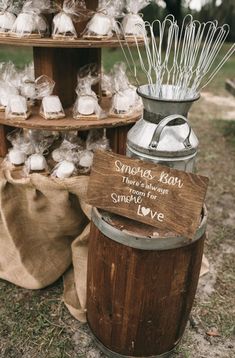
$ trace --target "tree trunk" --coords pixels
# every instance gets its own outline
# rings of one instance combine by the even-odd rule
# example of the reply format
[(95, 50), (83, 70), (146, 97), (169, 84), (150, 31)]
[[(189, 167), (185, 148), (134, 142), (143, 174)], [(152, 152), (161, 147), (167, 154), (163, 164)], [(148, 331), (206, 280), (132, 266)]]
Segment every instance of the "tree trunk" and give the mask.
[(165, 0), (167, 10), (169, 14), (173, 14), (175, 18), (178, 22), (179, 23), (181, 23), (182, 17), (182, 10), (181, 6), (182, 4), (182, 0)]

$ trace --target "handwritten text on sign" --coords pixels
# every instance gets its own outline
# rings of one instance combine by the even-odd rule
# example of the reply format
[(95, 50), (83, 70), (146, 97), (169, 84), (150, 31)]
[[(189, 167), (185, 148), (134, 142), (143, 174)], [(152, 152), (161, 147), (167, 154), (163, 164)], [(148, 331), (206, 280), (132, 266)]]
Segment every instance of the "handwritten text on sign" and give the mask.
[(201, 176), (172, 169), (165, 166), (148, 163), (107, 152), (99, 151), (95, 154), (88, 190), (88, 203), (96, 207), (101, 208), (106, 210), (168, 231), (172, 231), (190, 238), (194, 236), (199, 224), (201, 211), (204, 201), (208, 184), (208, 178)]

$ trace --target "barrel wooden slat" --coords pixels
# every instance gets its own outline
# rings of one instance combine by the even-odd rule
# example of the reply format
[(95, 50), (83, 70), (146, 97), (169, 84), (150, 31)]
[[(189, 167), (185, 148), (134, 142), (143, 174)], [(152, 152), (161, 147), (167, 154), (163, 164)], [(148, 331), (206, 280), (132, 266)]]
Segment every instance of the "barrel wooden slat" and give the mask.
[(193, 304), (199, 276), (204, 242), (204, 235), (198, 240), (186, 246), (169, 250), (142, 250), (129, 247), (116, 242), (107, 237), (92, 223), (90, 237), (88, 267), (88, 311), (87, 316), (89, 325), (96, 338), (106, 347), (110, 350), (124, 356), (143, 357), (157, 356), (170, 351), (177, 345), (183, 334)]

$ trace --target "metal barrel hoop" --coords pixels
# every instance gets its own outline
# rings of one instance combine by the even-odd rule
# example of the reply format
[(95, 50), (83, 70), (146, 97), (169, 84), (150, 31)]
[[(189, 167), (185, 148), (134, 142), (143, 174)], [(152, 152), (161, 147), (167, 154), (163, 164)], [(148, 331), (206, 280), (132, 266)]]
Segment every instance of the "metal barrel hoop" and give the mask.
[(125, 246), (140, 250), (160, 250), (169, 250), (178, 248), (189, 245), (198, 240), (203, 236), (206, 230), (207, 222), (207, 210), (204, 204), (202, 214), (202, 218), (199, 227), (195, 233), (194, 238), (190, 240), (186, 237), (179, 235), (158, 236), (146, 236), (137, 234), (134, 230), (130, 232), (124, 229), (120, 230), (119, 228), (112, 225), (112, 222), (110, 222), (107, 215), (108, 213), (104, 211), (100, 211), (96, 208), (92, 208), (92, 221), (93, 223), (103, 235), (116, 242)]

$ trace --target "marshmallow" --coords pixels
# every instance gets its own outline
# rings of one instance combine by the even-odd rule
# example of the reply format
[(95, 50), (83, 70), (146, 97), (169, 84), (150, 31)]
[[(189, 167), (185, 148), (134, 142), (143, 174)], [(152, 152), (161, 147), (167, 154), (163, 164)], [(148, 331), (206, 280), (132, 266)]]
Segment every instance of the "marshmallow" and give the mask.
[(18, 95), (14, 95), (10, 97), (8, 105), (9, 106), (9, 110), (13, 113), (21, 114), (26, 113), (27, 113), (27, 103), (26, 99), (22, 96)]
[(47, 32), (47, 28), (48, 28), (47, 24), (45, 20), (42, 16), (38, 15), (36, 15), (35, 24), (35, 30), (39, 31), (41, 33), (45, 33)]
[(124, 90), (123, 91), (123, 95), (127, 97), (129, 102), (129, 106), (134, 106), (135, 104), (138, 100), (137, 94), (136, 92), (136, 88), (134, 87), (130, 87)]
[(92, 96), (85, 95), (83, 96), (78, 97), (77, 104), (77, 108), (75, 108), (75, 111), (83, 115), (90, 115), (94, 113), (96, 108), (97, 102)]
[(93, 17), (88, 24), (88, 32), (91, 32), (100, 36), (105, 36), (109, 35), (112, 30), (112, 23), (111, 19), (107, 16), (101, 13), (96, 13)]
[(135, 14), (129, 14), (125, 16), (122, 22), (123, 30), (126, 35), (143, 36), (145, 31), (145, 25), (144, 21), (139, 15)]
[(6, 83), (5, 82), (3, 86), (0, 86), (0, 104), (5, 107), (7, 106), (9, 99), (10, 96), (12, 95), (16, 95), (18, 94), (18, 90), (13, 86), (10, 85)]
[(9, 151), (9, 160), (12, 164), (16, 165), (20, 165), (23, 164), (26, 160), (26, 154), (23, 152), (17, 149), (14, 149), (14, 148)]
[(58, 96), (52, 95), (51, 96), (47, 96), (43, 98), (42, 103), (43, 112), (48, 113), (58, 113), (62, 111), (63, 111), (62, 105), (60, 100)]
[(88, 168), (91, 167), (91, 166), (93, 162), (93, 156), (94, 156), (93, 152), (87, 150), (85, 151), (84, 151), (81, 155), (79, 163), (80, 166)]
[(59, 13), (54, 17), (53, 22), (54, 29), (53, 32), (55, 34), (64, 34), (69, 33), (76, 34), (76, 31), (73, 22), (71, 18), (68, 14), (64, 13)]
[(9, 12), (5, 12), (1, 14), (0, 15), (0, 30), (10, 31), (11, 30), (16, 19), (16, 16), (13, 14)]
[(14, 25), (14, 29), (16, 33), (33, 33), (35, 29), (35, 20), (34, 17), (36, 16), (28, 13), (20, 13), (17, 18)]
[(29, 169), (32, 171), (41, 171), (46, 169), (47, 165), (47, 164), (46, 160), (44, 156), (40, 154), (34, 154), (29, 157)]
[(130, 99), (126, 96), (124, 94), (116, 93), (113, 98), (113, 108), (118, 112), (128, 112), (131, 106)]
[(27, 82), (23, 84), (21, 88), (21, 94), (27, 98), (34, 98), (36, 94), (35, 85), (35, 84), (31, 82)]
[(45, 33), (47, 30), (47, 24), (43, 17), (35, 14), (25, 13), (20, 13), (17, 18), (16, 20), (13, 28), (16, 33), (22, 34), (26, 33), (27, 34), (38, 32), (39, 33)]
[(63, 159), (65, 158), (65, 154), (61, 148), (56, 148), (58, 149), (53, 150), (52, 155), (53, 160), (56, 162), (60, 162), (62, 158)]
[(70, 178), (73, 173), (75, 169), (75, 165), (71, 162), (67, 161), (62, 161), (58, 166), (55, 173), (57, 177), (62, 179), (65, 178)]

